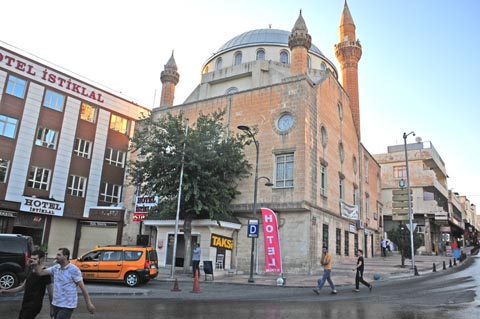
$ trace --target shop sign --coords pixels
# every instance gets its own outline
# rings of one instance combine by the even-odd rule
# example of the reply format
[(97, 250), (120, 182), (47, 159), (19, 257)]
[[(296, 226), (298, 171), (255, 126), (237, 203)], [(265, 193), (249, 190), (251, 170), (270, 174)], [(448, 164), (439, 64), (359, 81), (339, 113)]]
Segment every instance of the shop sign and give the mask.
[(134, 211), (132, 221), (137, 222), (139, 222), (143, 220), (147, 216), (150, 209), (158, 204), (158, 196), (136, 196), (135, 209), (135, 213)]
[(211, 233), (211, 242), (210, 247), (224, 248), (228, 250), (232, 250), (233, 248), (233, 238), (223, 236)]
[(10, 217), (14, 218), (16, 217), (16, 213), (15, 212), (0, 210), (0, 217)]
[(20, 208), (21, 211), (57, 216), (63, 216), (64, 212), (64, 203), (33, 197), (22, 196), (22, 200)]

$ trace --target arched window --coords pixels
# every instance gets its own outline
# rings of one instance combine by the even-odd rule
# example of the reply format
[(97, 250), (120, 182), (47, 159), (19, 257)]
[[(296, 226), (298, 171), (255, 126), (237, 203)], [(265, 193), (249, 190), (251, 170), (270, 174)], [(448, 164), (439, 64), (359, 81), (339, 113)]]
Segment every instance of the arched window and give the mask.
[(310, 69), (311, 67), (311, 58), (309, 54), (307, 57), (307, 68)]
[(262, 61), (265, 60), (265, 53), (264, 49), (258, 49), (256, 53), (256, 60)]
[(283, 50), (280, 53), (280, 62), (284, 64), (289, 64), (289, 55), (287, 51)]
[(242, 62), (242, 52), (236, 52), (234, 56), (234, 65), (240, 65)]
[(322, 62), (320, 68), (323, 72), (324, 71), (327, 69), (326, 63), (324, 62)]
[(216, 62), (216, 69), (217, 71), (221, 69), (222, 69), (222, 62), (223, 62), (222, 58), (218, 58)]
[(343, 106), (341, 102), (339, 102), (338, 105), (338, 112), (340, 121), (344, 120), (343, 119)]
[(338, 146), (339, 156), (340, 162), (343, 163), (345, 158), (343, 143), (341, 141)]
[(321, 142), (323, 147), (325, 148), (327, 145), (328, 140), (327, 131), (325, 127), (325, 126), (322, 125), (321, 130)]
[(226, 93), (227, 95), (232, 94), (233, 94), (239, 91), (237, 87), (229, 87), (231, 88), (227, 89)]

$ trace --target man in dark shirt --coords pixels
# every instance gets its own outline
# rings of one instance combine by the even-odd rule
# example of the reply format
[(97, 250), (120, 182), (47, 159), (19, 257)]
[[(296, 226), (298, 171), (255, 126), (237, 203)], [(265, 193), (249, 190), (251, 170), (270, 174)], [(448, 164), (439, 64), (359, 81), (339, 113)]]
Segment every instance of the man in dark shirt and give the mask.
[(22, 307), (18, 319), (32, 319), (36, 317), (42, 308), (46, 288), (48, 288), (50, 303), (53, 295), (53, 289), (51, 283), (51, 276), (39, 276), (34, 272), (34, 268), (36, 265), (40, 265), (44, 268), (42, 265), (44, 256), (45, 256), (44, 252), (40, 250), (33, 251), (29, 260), (29, 272), (26, 279), (22, 284), (15, 288), (7, 290), (0, 290), (0, 294), (5, 293), (15, 293), (24, 290), (24, 294), (23, 298)]
[(370, 292), (372, 291), (372, 285), (367, 282), (363, 279), (364, 265), (363, 251), (360, 249), (358, 249), (358, 257), (356, 266), (357, 267), (352, 270), (356, 271), (355, 286), (354, 292), (359, 292), (359, 283), (361, 283), (369, 288)]

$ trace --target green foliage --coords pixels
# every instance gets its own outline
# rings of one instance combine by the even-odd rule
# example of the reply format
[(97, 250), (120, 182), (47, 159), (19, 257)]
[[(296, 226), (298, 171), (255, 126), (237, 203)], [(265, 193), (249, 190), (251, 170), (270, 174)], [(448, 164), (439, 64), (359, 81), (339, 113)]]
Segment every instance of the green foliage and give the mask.
[[(391, 230), (387, 232), (389, 238), (392, 242), (396, 244), (402, 258), (402, 266), (404, 259), (411, 259), (411, 252), (410, 233), (406, 225), (400, 223), (398, 227)], [(414, 252), (416, 255), (416, 250), (422, 245), (423, 241), (422, 237), (414, 230)]]
[(140, 155), (140, 160), (130, 163), (131, 184), (136, 186), (140, 185), (140, 194), (153, 194), (159, 196), (159, 204), (156, 209), (149, 214), (149, 219), (153, 219), (175, 217), (182, 159), (184, 164), (180, 218), (185, 219), (193, 219), (197, 217), (216, 219), (219, 215), (230, 211), (230, 202), (239, 194), (237, 190), (237, 182), (241, 179), (248, 176), (251, 167), (244, 155), (245, 136), (238, 133), (233, 135), (223, 124), (223, 112), (218, 111), (208, 115), (200, 114), (196, 123), (190, 123), (187, 135), (185, 133), (185, 119), (183, 114), (173, 115), (169, 113), (158, 119), (146, 118), (139, 122), (140, 129), (132, 139), (132, 150)]

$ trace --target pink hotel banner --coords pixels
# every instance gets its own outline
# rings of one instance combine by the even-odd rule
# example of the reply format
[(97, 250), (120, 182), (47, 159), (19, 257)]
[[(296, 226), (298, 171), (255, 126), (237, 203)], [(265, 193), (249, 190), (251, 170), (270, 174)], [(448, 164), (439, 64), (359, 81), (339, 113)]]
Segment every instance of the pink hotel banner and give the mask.
[(278, 233), (278, 225), (276, 215), (273, 211), (267, 208), (261, 208), (262, 213), (263, 227), (264, 237), (265, 259), (265, 268), (267, 273), (282, 273), (282, 266), (280, 244)]

